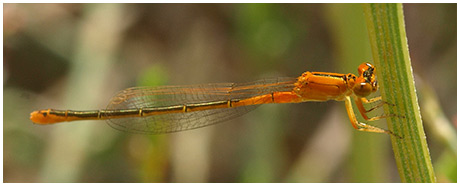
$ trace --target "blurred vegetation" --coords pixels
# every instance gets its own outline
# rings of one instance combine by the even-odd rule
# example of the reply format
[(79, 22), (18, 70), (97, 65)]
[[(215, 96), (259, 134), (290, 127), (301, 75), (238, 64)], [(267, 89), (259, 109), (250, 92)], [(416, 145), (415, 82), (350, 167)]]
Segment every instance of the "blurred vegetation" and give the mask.
[[(343, 103), (338, 102), (266, 105), (242, 117), (217, 125), (185, 132), (163, 135), (139, 135), (123, 133), (112, 129), (103, 122), (79, 122), (48, 126), (33, 125), (28, 119), (30, 112), (37, 109), (53, 108), (60, 109), (102, 109), (116, 92), (127, 87), (210, 83), (219, 82), (247, 82), (270, 77), (295, 77), (306, 71), (356, 72), (357, 65), (364, 61), (372, 61), (361, 5), (356, 4), (109, 4), (4, 4), (4, 63), (3, 67), (4, 91), (4, 149), (4, 182), (400, 182), (388, 136), (358, 132), (350, 126)], [(456, 130), (457, 102), (456, 4), (405, 4), (404, 9), (409, 47), (414, 71), (436, 98), (437, 104), (453, 130)], [(425, 127), (428, 143), (438, 182), (456, 182), (456, 152), (452, 154), (452, 145), (437, 136), (435, 128)], [(426, 105), (421, 98), (421, 108)], [(384, 111), (375, 111), (377, 116)]]

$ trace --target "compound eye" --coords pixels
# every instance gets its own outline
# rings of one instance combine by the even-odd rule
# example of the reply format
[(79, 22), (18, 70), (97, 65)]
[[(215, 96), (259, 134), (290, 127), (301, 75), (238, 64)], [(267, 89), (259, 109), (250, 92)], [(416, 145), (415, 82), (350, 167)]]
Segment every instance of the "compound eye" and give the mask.
[(356, 95), (360, 97), (366, 97), (372, 93), (374, 88), (373, 87), (372, 85), (368, 83), (362, 82), (363, 83), (355, 84), (354, 88), (353, 86), (353, 91), (355, 94)]
[(374, 66), (373, 65), (367, 62), (365, 62), (361, 64), (358, 68), (358, 74), (361, 75), (370, 68), (372, 68), (373, 70)]

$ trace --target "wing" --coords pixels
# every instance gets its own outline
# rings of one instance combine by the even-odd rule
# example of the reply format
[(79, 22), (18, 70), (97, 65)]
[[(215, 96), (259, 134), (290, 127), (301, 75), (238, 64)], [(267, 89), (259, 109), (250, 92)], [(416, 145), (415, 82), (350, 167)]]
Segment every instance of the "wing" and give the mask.
[[(198, 85), (176, 86), (144, 87), (137, 87), (129, 88), (120, 92), (112, 98), (106, 110), (140, 109), (149, 108), (164, 108), (173, 106), (233, 100), (241, 100), (257, 96), (270, 94), (274, 92), (286, 91), (290, 91), (294, 88), (295, 78), (277, 78), (260, 80), (255, 82), (238, 84), (232, 83), (222, 83)], [(172, 113), (139, 117), (117, 118), (109, 119), (108, 122), (111, 127), (119, 130), (136, 133), (153, 134), (157, 134), (175, 132), (198, 128), (222, 122), (242, 115), (256, 108), (259, 105), (246, 105), (246, 106), (211, 109), (189, 112)]]

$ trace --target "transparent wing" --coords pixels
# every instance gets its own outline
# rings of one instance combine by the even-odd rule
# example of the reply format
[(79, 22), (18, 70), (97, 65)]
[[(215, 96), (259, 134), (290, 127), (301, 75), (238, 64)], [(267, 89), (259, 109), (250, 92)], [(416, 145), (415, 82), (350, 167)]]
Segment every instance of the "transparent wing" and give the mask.
[[(290, 91), (293, 89), (296, 78), (277, 78), (260, 80), (255, 82), (238, 84), (232, 83), (222, 83), (198, 85), (176, 86), (144, 87), (136, 87), (127, 89), (120, 92), (112, 98), (106, 110), (137, 109), (155, 107), (157, 108), (191, 104), (204, 103), (233, 100), (238, 99), (242, 100), (256, 96), (270, 94), (273, 92)], [(116, 118), (108, 120), (109, 125), (114, 128), (119, 130), (136, 133), (153, 134), (157, 134), (175, 132), (202, 127), (228, 120), (242, 115), (256, 108), (259, 105), (247, 105), (239, 107), (220, 108), (189, 112), (173, 113), (140, 117)]]

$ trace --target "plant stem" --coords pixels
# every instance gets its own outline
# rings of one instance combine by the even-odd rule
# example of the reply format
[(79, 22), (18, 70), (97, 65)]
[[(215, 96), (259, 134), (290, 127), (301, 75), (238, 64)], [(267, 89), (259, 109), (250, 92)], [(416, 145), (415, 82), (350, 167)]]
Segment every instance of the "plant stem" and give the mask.
[(403, 137), (403, 140), (393, 136), (391, 137), (392, 145), (398, 169), (402, 182), (434, 182), (436, 181), (423, 127), (419, 107), (415, 90), (415, 86), (408, 49), (403, 13), (402, 4), (363, 4), (367, 24), (375, 66), (376, 65), (382, 99), (397, 106), (384, 105), (385, 115), (398, 115), (387, 119), (388, 128), (397, 134)]

